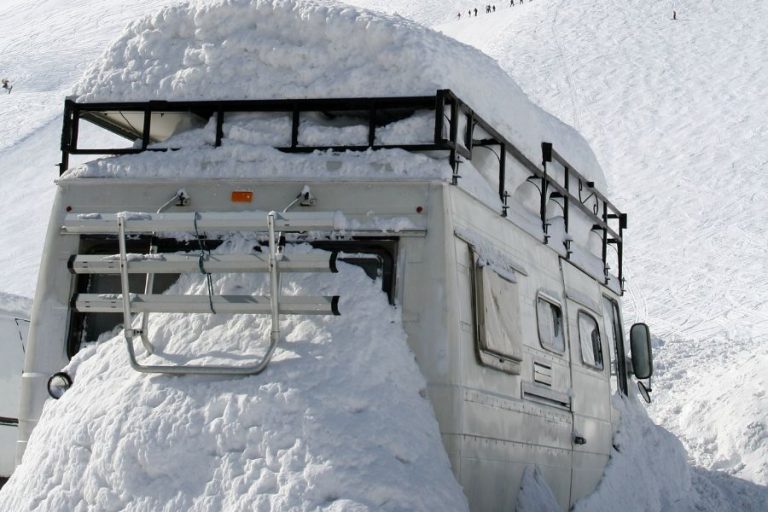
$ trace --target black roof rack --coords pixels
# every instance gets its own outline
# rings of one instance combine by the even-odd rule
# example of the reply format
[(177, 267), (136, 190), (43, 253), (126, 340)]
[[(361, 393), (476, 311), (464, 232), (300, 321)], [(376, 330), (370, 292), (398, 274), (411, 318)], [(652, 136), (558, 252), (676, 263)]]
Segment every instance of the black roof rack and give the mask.
[[(61, 174), (68, 169), (70, 155), (115, 155), (174, 150), (168, 147), (151, 147), (155, 143), (164, 141), (180, 127), (202, 126), (213, 118), (216, 124), (215, 146), (220, 146), (224, 137), (223, 126), (226, 116), (237, 113), (284, 113), (291, 118), (291, 144), (275, 147), (282, 152), (305, 153), (316, 151), (359, 151), (396, 148), (414, 152), (429, 151), (445, 151), (453, 171), (452, 182), (458, 184), (461, 157), (471, 161), (474, 148), (497, 146), (499, 196), (502, 203), (501, 215), (506, 217), (509, 194), (505, 187), (506, 158), (510, 155), (531, 174), (530, 179), (540, 181), (541, 204), (540, 213), (545, 243), (549, 243), (547, 209), (548, 201), (555, 201), (563, 210), (566, 234), (569, 227), (570, 208), (574, 207), (583, 212), (593, 223), (593, 230), (601, 235), (605, 285), (610, 282), (607, 247), (614, 246), (617, 254), (619, 284), (623, 291), (623, 231), (627, 226), (627, 215), (621, 212), (560, 154), (547, 142), (542, 142), (542, 162), (540, 167), (529, 159), (511, 142), (503, 136), (450, 90), (439, 90), (432, 96), (204, 101), (165, 101), (81, 103), (66, 99), (61, 144), (62, 160), (59, 165)], [(367, 144), (322, 146), (301, 144), (299, 138), (302, 115), (312, 112), (361, 117), (368, 120)], [(418, 111), (434, 112), (434, 131), (432, 140), (426, 143), (377, 144), (376, 129), (391, 121), (404, 118)], [(134, 147), (114, 148), (80, 148), (78, 144), (80, 120), (85, 120), (135, 142)], [(548, 171), (548, 164), (557, 162), (564, 170), (561, 182)], [(566, 240), (566, 257), (571, 258), (570, 241)], [(479, 131), (484, 138), (474, 138)]]

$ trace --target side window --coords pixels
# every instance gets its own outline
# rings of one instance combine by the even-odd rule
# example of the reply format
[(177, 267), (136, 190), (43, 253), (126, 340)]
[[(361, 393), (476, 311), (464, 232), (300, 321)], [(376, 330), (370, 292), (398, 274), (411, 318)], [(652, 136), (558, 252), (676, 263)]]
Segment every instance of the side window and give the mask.
[[(519, 317), (519, 286), (516, 282), (515, 274), (511, 271), (507, 272), (486, 264), (475, 256), (474, 261), (475, 315), (477, 335), (480, 350), (493, 354), (497, 362), (507, 360), (522, 361), (522, 335)], [(517, 374), (515, 368), (497, 367)], [(481, 357), (484, 363), (489, 364), (489, 361)]]
[(599, 369), (603, 369), (603, 359), (602, 346), (598, 324), (594, 317), (583, 311), (579, 311), (578, 316), (578, 323), (579, 339), (582, 357), (582, 361), (588, 365)]
[(565, 348), (565, 340), (563, 330), (563, 324), (562, 311), (560, 306), (554, 302), (539, 296), (537, 300), (537, 318), (539, 338), (542, 346), (546, 349), (560, 353), (564, 352)]

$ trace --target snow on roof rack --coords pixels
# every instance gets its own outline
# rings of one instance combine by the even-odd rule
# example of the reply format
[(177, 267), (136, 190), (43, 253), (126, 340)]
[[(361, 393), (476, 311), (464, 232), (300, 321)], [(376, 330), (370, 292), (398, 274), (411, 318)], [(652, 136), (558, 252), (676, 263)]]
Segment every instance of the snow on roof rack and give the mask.
[[(509, 194), (505, 182), (506, 160), (508, 153), (531, 174), (529, 179), (540, 180), (541, 205), (540, 212), (545, 245), (549, 241), (547, 210), (548, 201), (555, 201), (563, 210), (566, 235), (568, 231), (571, 206), (585, 214), (593, 224), (593, 230), (601, 235), (606, 285), (610, 280), (607, 249), (609, 245), (616, 247), (618, 266), (618, 281), (623, 292), (623, 231), (627, 226), (627, 216), (596, 189), (594, 183), (579, 172), (547, 142), (542, 142), (542, 162), (540, 168), (450, 90), (443, 89), (430, 96), (198, 101), (168, 101), (79, 103), (69, 99), (65, 101), (63, 128), (61, 142), (62, 160), (59, 166), (61, 175), (68, 169), (70, 155), (117, 155), (174, 150), (174, 147), (150, 147), (155, 143), (164, 141), (181, 129), (204, 124), (214, 118), (216, 125), (215, 146), (220, 146), (224, 137), (223, 127), (226, 116), (243, 113), (284, 113), (291, 116), (291, 145), (275, 147), (280, 151), (292, 153), (310, 153), (314, 151), (360, 151), (386, 149), (400, 149), (413, 152), (432, 151), (446, 151), (452, 171), (452, 184), (458, 184), (461, 159), (471, 160), (474, 147), (498, 146), (498, 194), (502, 204), (501, 215), (506, 217)], [(367, 144), (322, 146), (299, 144), (299, 133), (302, 115), (311, 112), (351, 115), (367, 119), (368, 125)], [(387, 123), (407, 117), (417, 111), (434, 111), (434, 139), (428, 143), (415, 143), (376, 144), (376, 130)], [(114, 148), (78, 148), (80, 120), (85, 120), (118, 135), (137, 142), (134, 147)], [(549, 173), (546, 164), (556, 162), (564, 168), (563, 173)], [(483, 134), (483, 138), (474, 138), (478, 132)], [(566, 246), (568, 259), (572, 252)], [(556, 177), (562, 174), (562, 184)]]

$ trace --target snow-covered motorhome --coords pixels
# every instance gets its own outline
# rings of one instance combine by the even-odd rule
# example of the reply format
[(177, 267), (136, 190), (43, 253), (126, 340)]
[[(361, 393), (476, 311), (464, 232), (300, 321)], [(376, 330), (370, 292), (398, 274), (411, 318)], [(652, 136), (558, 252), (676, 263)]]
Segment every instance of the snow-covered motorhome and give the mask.
[(3, 308), (0, 302), (0, 455), (0, 483), (9, 477), (14, 469), (16, 447), (18, 436), (18, 424), (19, 396), (21, 377), (24, 361), (24, 353), (29, 323), (28, 316), (14, 308)]
[[(380, 284), (391, 305), (400, 309), (409, 345), (428, 384), (427, 389), (455, 475), (473, 511), (512, 510), (525, 468), (536, 466), (564, 510), (597, 486), (609, 457), (618, 417), (610, 402), (612, 391), (628, 394), (630, 376), (651, 377), (650, 342), (647, 327), (639, 323), (631, 329), (632, 366), (621, 316), (625, 216), (550, 142), (541, 140), (541, 162), (531, 161), (518, 147), (449, 89), (430, 96), (233, 101), (162, 101), (97, 103), (66, 101), (62, 142), (62, 174), (72, 154), (142, 155), (121, 167), (106, 159), (90, 167), (104, 173), (70, 172), (58, 183), (34, 307), (22, 386), (19, 461), (46, 402), (78, 384), (60, 371), (84, 344), (123, 327), (131, 364), (138, 372), (236, 376), (263, 373), (280, 340), (280, 315), (340, 315), (338, 321), (351, 323), (335, 296), (300, 297), (280, 289), (280, 275), (291, 272), (334, 272), (340, 261), (360, 267)], [(265, 315), (272, 317), (271, 337), (247, 348), (256, 358), (218, 356), (218, 363), (191, 363), (154, 345), (146, 318), (167, 313)], [(163, 294), (182, 273), (245, 273), (260, 272), (270, 275), (270, 294), (217, 295), (210, 285), (195, 296)], [(226, 147), (227, 138), (267, 137), (275, 150), (204, 163), (187, 141), (195, 133), (211, 148)], [(86, 122), (135, 141), (124, 147), (87, 147), (80, 139)], [(221, 255), (214, 251), (235, 232), (247, 233), (258, 241), (246, 253)], [(249, 171), (242, 175), (216, 173), (233, 158), (240, 158)], [(321, 251), (291, 253), (294, 246), (308, 246)]]

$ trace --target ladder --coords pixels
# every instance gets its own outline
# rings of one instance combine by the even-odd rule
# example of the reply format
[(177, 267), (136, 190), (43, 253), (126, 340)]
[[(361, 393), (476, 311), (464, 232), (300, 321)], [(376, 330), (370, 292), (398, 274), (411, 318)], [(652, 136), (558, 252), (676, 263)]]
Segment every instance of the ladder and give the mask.
[[(73, 307), (80, 313), (123, 313), (124, 333), (131, 366), (137, 371), (145, 373), (225, 375), (254, 375), (262, 372), (268, 365), (280, 339), (279, 315), (339, 315), (339, 296), (280, 296), (280, 272), (337, 272), (336, 264), (338, 253), (285, 255), (278, 248), (279, 232), (335, 231), (344, 229), (345, 220), (341, 212), (280, 212), (249, 211), (245, 212), (199, 212), (165, 213), (124, 212), (112, 214), (67, 214), (59, 232), (64, 235), (117, 235), (119, 254), (109, 256), (76, 254), (69, 257), (68, 266), (73, 274), (120, 274), (121, 294), (101, 294), (79, 293), (73, 299)], [(206, 365), (158, 365), (142, 364), (136, 359), (133, 337), (139, 336), (147, 353), (152, 354), (155, 349), (148, 336), (147, 322), (149, 313), (214, 313), (271, 315), (270, 341), (266, 351), (257, 363), (246, 366)], [(259, 253), (227, 255), (207, 254), (201, 247), (200, 255), (174, 254), (128, 254), (126, 250), (126, 235), (165, 232), (193, 232), (200, 241), (200, 232), (268, 232), (269, 252), (266, 256)], [(211, 272), (269, 272), (270, 296), (234, 295), (213, 295), (210, 278)], [(208, 279), (208, 295), (152, 295), (153, 274), (202, 272)], [(129, 290), (129, 274), (146, 274), (145, 294), (132, 294)], [(143, 314), (141, 329), (133, 328), (134, 314)]]

